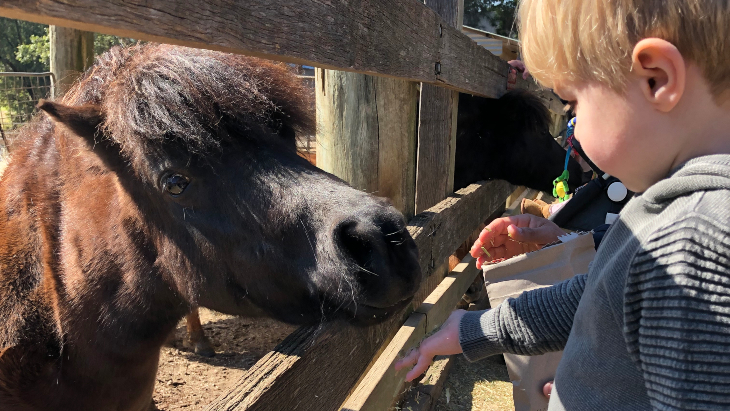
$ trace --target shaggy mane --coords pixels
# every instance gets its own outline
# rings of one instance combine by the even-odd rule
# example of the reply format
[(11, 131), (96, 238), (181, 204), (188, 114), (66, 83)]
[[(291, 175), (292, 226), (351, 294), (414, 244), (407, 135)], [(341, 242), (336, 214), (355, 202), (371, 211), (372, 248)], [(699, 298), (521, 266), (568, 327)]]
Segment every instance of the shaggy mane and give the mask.
[(95, 65), (86, 72), (62, 98), (61, 102), (68, 105), (96, 104), (101, 106), (105, 120), (103, 124), (106, 137), (112, 139), (128, 155), (140, 155), (172, 141), (184, 146), (190, 153), (203, 153), (219, 146), (229, 136), (224, 127), (231, 122), (246, 128), (264, 124), (273, 132), (293, 138), (294, 131), (309, 132), (313, 129), (312, 115), (309, 111), (311, 95), (287, 65), (251, 57), (176, 46), (147, 43), (126, 48), (115, 47), (97, 58)]

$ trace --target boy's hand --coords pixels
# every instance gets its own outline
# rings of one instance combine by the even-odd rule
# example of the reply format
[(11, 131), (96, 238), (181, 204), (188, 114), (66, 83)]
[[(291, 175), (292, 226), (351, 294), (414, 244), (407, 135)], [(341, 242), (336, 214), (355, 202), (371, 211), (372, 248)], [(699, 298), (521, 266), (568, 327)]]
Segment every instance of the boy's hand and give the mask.
[(455, 310), (449, 317), (438, 332), (427, 338), (422, 341), (419, 347), (412, 349), (405, 358), (395, 363), (395, 370), (398, 371), (406, 367), (416, 366), (406, 375), (406, 381), (411, 381), (426, 371), (431, 364), (435, 355), (448, 355), (461, 353), (462, 351), (459, 341), (459, 322), (466, 312), (465, 310)]
[(538, 250), (546, 244), (557, 241), (558, 237), (566, 233), (552, 222), (543, 218), (528, 214), (500, 218), (493, 221), (482, 231), (472, 247), (470, 253), (476, 260), (477, 268), (481, 268), (483, 263), (500, 258), (510, 258), (520, 254)]

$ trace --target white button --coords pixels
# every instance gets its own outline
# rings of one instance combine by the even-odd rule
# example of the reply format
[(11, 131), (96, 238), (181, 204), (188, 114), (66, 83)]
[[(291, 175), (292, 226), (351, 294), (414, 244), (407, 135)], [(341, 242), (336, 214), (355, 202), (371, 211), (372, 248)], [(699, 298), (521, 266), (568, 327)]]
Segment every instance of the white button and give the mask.
[(614, 213), (607, 213), (606, 216), (605, 220), (605, 224), (611, 224), (617, 220), (619, 215)]
[(614, 182), (608, 187), (607, 192), (608, 196), (612, 201), (616, 202), (620, 202), (624, 200), (627, 196), (628, 192), (625, 186), (620, 182)]

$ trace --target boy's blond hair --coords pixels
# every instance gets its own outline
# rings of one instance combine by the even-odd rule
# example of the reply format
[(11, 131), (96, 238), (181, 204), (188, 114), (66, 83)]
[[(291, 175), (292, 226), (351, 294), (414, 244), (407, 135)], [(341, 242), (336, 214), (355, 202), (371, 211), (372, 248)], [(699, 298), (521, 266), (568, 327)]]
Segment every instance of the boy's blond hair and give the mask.
[(620, 92), (624, 90), (627, 75), (630, 70), (633, 47), (642, 39), (654, 37), (663, 39), (675, 45), (684, 58), (698, 65), (707, 81), (716, 101), (730, 89), (730, 0), (523, 0), (519, 8), (520, 31), (523, 59), (534, 77), (548, 87), (553, 87), (555, 81), (598, 81)]

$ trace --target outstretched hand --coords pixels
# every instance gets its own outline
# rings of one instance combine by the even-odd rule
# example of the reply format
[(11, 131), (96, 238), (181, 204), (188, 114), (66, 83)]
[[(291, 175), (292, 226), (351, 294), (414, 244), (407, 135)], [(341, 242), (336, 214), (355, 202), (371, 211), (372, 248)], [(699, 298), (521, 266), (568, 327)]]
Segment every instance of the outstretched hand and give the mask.
[(395, 363), (395, 370), (398, 371), (407, 367), (413, 367), (410, 372), (406, 375), (406, 381), (411, 381), (426, 371), (431, 364), (435, 356), (440, 355), (449, 355), (461, 353), (462, 351), (459, 341), (459, 326), (461, 319), (467, 311), (464, 310), (455, 310), (449, 317), (438, 332), (427, 338), (422, 341), (419, 347), (413, 349), (402, 359)]
[(483, 229), (471, 249), (470, 254), (477, 259), (477, 268), (481, 268), (483, 263), (500, 258), (509, 258), (521, 254), (537, 250), (549, 243), (557, 241), (558, 237), (566, 233), (550, 220), (528, 214), (521, 215), (513, 216), (496, 219)]

